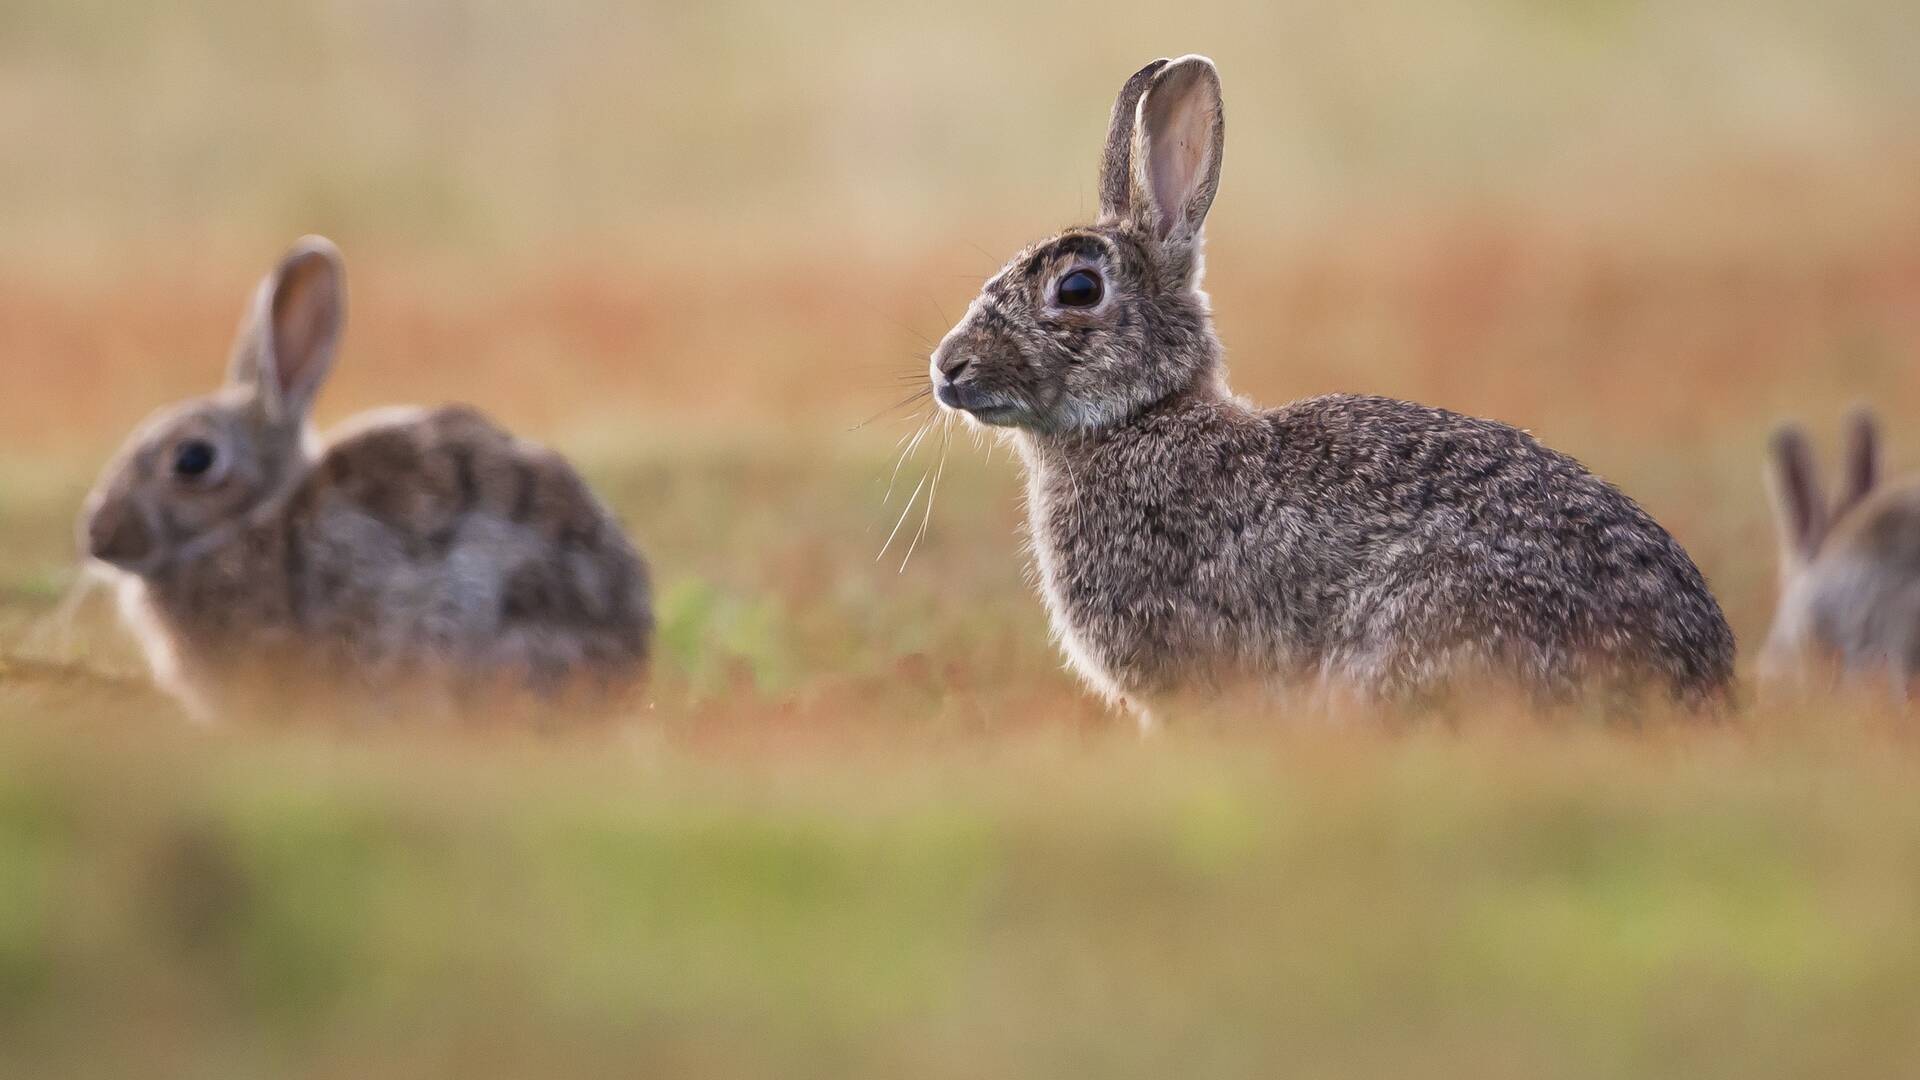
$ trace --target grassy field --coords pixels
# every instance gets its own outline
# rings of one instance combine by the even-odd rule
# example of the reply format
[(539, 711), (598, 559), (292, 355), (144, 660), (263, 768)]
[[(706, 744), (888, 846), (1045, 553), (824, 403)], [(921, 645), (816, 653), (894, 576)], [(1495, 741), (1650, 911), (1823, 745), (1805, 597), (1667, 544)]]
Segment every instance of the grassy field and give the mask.
[[(1225, 182), (1213, 219), (1208, 278), (1237, 387), (1263, 402), (1340, 389), (1406, 396), (1524, 425), (1622, 485), (1676, 532), (1711, 578), (1751, 657), (1773, 603), (1773, 549), (1757, 455), (1775, 421), (1804, 416), (1824, 440), (1857, 400), (1885, 412), (1896, 465), (1920, 464), (1902, 417), (1920, 414), (1920, 13), (1891, 0), (1744, 4), (1737, 20), (1710, 3), (1298, 5), (1076, 6), (731, 5), (189, 4), (0, 0), (0, 793), (0, 1076), (1352, 1077), (1899, 1076), (1920, 1074), (1920, 723), (1857, 700), (1757, 704), (1717, 724), (1523, 717), (1499, 705), (1330, 726), (1310, 715), (1192, 717), (1144, 745), (1062, 673), (1021, 561), (1016, 463), (958, 430), (895, 467), (895, 446), (925, 415), (889, 407), (922, 376), (927, 350), (1007, 252), (1089, 209), (1093, 161), (1113, 89), (1146, 58), (1201, 49), (1222, 64), (1230, 123)], [(653, 707), (616, 728), (572, 734), (194, 728), (153, 692), (103, 598), (73, 595), (72, 519), (97, 467), (148, 409), (213, 384), (245, 292), (291, 238), (315, 230), (341, 241), (354, 290), (348, 341), (322, 420), (386, 402), (465, 399), (574, 455), (654, 560), (663, 622)], [(945, 449), (938, 505), (906, 501)]]

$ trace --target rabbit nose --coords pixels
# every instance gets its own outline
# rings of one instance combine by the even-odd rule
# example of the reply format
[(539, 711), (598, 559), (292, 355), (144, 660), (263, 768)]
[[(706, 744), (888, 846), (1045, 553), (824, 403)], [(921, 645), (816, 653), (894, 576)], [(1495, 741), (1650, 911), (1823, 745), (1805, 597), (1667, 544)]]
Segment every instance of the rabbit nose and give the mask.
[(86, 538), (88, 553), (94, 559), (121, 566), (136, 564), (148, 557), (153, 548), (153, 536), (142, 514), (122, 504), (107, 504), (96, 511), (88, 522)]
[(972, 357), (957, 351), (937, 357), (935, 364), (938, 374), (934, 389), (936, 399), (945, 406), (956, 409), (968, 409), (980, 395), (977, 388), (960, 384), (960, 379), (969, 371), (973, 364)]
[(938, 364), (940, 373), (945, 382), (950, 384), (958, 381), (972, 365), (972, 358), (965, 355), (942, 357)]

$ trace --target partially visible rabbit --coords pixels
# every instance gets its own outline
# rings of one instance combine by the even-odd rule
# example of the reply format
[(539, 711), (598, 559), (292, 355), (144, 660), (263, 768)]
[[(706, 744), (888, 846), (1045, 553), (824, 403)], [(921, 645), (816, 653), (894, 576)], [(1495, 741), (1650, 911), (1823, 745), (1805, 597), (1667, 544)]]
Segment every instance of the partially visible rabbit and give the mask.
[(1806, 435), (1798, 426), (1785, 425), (1773, 436), (1768, 473), (1780, 543), (1780, 598), (1760, 668), (1764, 677), (1801, 678), (1823, 663), (1845, 674), (1885, 676), (1903, 700), (1920, 670), (1920, 478), (1883, 486), (1879, 431), (1873, 415), (1863, 408), (1851, 417), (1841, 492), (1829, 503)]
[(1028, 520), (1040, 588), (1067, 659), (1096, 691), (1132, 706), (1147, 725), (1156, 699), (1235, 684), (1399, 700), (1480, 676), (1510, 681), (1555, 699), (1592, 686), (1651, 683), (1690, 703), (1722, 699), (1731, 679), (1735, 639), (1700, 573), (1676, 541), (1631, 500), (1572, 460), (1510, 426), (1387, 398), (1335, 395), (1264, 411), (1231, 394), (1202, 279), (1202, 229), (1219, 181), (1225, 126), (1218, 73), (1206, 57), (1153, 62), (1127, 80), (1115, 103), (1098, 175), (1099, 219), (1032, 244), (993, 277), (932, 355), (930, 376), (940, 403), (1005, 432), (1026, 463)]
[(347, 308), (343, 262), (330, 241), (308, 236), (264, 279), (242, 321), (225, 385), (212, 394), (164, 409), (144, 423), (106, 470), (88, 499), (79, 533), (83, 551), (120, 580), (123, 616), (138, 633), (159, 680), (200, 716), (312, 706), (390, 713), (421, 709), (442, 715), (503, 710), (513, 704), (606, 703), (637, 687), (644, 676), (653, 623), (647, 566), (614, 519), (561, 456), (512, 436), (467, 406), (382, 410), (352, 418), (323, 443), (309, 421), (312, 404), (332, 365)]

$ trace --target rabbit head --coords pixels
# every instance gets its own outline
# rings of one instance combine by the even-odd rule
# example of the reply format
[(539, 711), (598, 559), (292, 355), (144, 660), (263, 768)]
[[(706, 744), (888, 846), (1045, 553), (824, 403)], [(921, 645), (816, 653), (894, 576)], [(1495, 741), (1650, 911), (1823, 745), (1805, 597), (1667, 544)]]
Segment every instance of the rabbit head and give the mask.
[(1779, 548), (1779, 568), (1783, 583), (1792, 583), (1815, 561), (1835, 526), (1873, 493), (1881, 476), (1881, 450), (1877, 422), (1870, 410), (1859, 408), (1848, 419), (1848, 440), (1840, 493), (1829, 501), (1808, 437), (1799, 425), (1786, 424), (1776, 431), (1771, 442), (1767, 480), (1773, 504)]
[(1201, 284), (1202, 228), (1219, 183), (1224, 127), (1219, 77), (1210, 59), (1192, 55), (1173, 60), (1158, 60), (1128, 78), (1114, 106), (1099, 176), (1100, 215), (1093, 225), (1065, 230), (1020, 252), (992, 279), (933, 353), (930, 376), (940, 403), (981, 423), (1045, 433), (1089, 432), (1120, 423), (1161, 400), (1197, 385), (1219, 385), (1220, 353)]
[(321, 237), (301, 239), (261, 283), (241, 322), (224, 386), (208, 395), (164, 408), (142, 424), (106, 468), (86, 502), (79, 529), (80, 548), (88, 558), (129, 573), (147, 575), (211, 547), (251, 513), (290, 488), (311, 462), (313, 441), (310, 417), (313, 401), (332, 364), (344, 320), (346, 299), (343, 262), (335, 246)]
[(1881, 484), (1880, 437), (1871, 412), (1859, 409), (1850, 417), (1841, 491), (1830, 500), (1820, 476), (1818, 464), (1804, 429), (1790, 423), (1775, 432), (1769, 449), (1767, 479), (1774, 510), (1778, 543), (1779, 596), (1773, 621), (1759, 664), (1760, 675), (1771, 681), (1807, 673), (1807, 661), (1822, 655), (1848, 667), (1884, 650), (1881, 608), (1888, 597), (1911, 579), (1911, 572), (1887, 561), (1876, 549), (1872, 518), (1898, 518), (1868, 504)]

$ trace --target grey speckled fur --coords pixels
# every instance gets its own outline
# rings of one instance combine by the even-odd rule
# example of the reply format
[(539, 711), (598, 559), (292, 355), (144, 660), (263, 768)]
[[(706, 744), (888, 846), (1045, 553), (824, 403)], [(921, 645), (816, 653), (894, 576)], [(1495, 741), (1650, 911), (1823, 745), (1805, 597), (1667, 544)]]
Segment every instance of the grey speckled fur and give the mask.
[[(227, 384), (215, 394), (164, 409), (134, 434), (89, 497), (80, 532), (84, 552), (119, 581), (124, 616), (142, 640), (158, 679), (203, 717), (239, 713), (279, 715), (315, 707), (327, 713), (507, 717), (566, 698), (573, 705), (616, 702), (643, 680), (653, 624), (647, 564), (571, 466), (553, 452), (512, 436), (469, 407), (383, 410), (351, 419), (322, 444), (307, 417), (330, 368), (345, 314), (344, 270), (334, 246), (318, 237), (304, 239), (263, 282), (241, 328)], [(203, 451), (206, 469), (184, 473), (183, 455)]]
[(1845, 677), (1886, 677), (1896, 697), (1906, 699), (1920, 670), (1920, 478), (1882, 485), (1878, 425), (1869, 411), (1861, 410), (1853, 415), (1841, 490), (1828, 502), (1807, 437), (1797, 426), (1785, 426), (1774, 436), (1768, 475), (1779, 529), (1781, 594), (1762, 660), (1761, 672), (1770, 679), (1806, 679), (1823, 665)]
[[(1204, 57), (1150, 64), (1122, 90), (1101, 164), (1102, 218), (1028, 247), (993, 278), (933, 355), (931, 375), (939, 401), (1007, 434), (1027, 465), (1029, 526), (1040, 589), (1069, 662), (1098, 691), (1146, 714), (1158, 696), (1250, 680), (1278, 691), (1314, 687), (1396, 699), (1425, 694), (1467, 677), (1515, 680), (1532, 692), (1559, 699), (1589, 687), (1657, 684), (1689, 703), (1723, 698), (1731, 678), (1735, 639), (1700, 573), (1676, 541), (1632, 501), (1574, 461), (1507, 425), (1381, 397), (1329, 396), (1262, 411), (1231, 395), (1201, 279), (1201, 228), (1218, 182), (1224, 126), (1217, 73)], [(1057, 290), (1074, 272), (1094, 273), (1103, 284), (1097, 303), (1072, 307)]]

